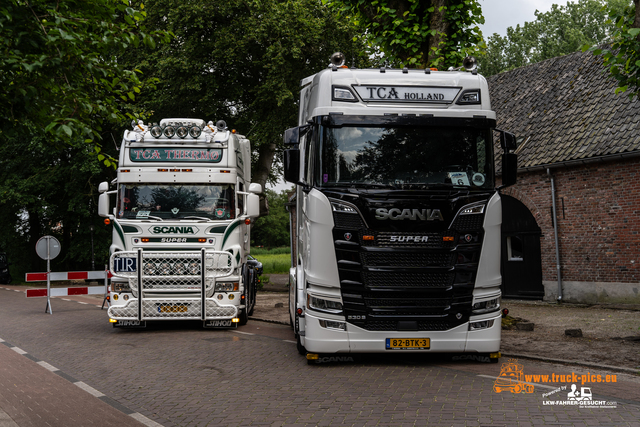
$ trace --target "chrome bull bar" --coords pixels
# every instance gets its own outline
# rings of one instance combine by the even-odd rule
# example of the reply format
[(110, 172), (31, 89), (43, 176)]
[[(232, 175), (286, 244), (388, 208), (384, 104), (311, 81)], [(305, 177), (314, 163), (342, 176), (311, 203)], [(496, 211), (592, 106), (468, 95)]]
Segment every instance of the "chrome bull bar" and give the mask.
[(231, 275), (237, 266), (232, 253), (204, 249), (200, 251), (162, 252), (137, 250), (116, 252), (110, 257), (110, 269), (113, 276), (127, 280), (134, 297), (124, 305), (112, 305), (108, 311), (110, 318), (118, 320), (169, 320), (173, 319), (194, 320), (222, 320), (237, 317), (238, 309), (235, 305), (221, 304), (213, 298), (216, 280)]

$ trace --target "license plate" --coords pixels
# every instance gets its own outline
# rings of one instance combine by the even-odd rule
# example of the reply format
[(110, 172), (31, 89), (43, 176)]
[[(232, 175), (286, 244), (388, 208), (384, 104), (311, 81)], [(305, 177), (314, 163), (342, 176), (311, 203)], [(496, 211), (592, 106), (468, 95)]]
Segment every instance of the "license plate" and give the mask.
[(161, 313), (186, 313), (187, 311), (187, 305), (181, 304), (177, 304), (175, 305), (164, 305), (158, 306), (158, 312)]
[(430, 339), (428, 338), (411, 339), (407, 338), (402, 338), (392, 339), (386, 338), (386, 349), (392, 350), (397, 349), (397, 350), (418, 349), (422, 350), (430, 348)]

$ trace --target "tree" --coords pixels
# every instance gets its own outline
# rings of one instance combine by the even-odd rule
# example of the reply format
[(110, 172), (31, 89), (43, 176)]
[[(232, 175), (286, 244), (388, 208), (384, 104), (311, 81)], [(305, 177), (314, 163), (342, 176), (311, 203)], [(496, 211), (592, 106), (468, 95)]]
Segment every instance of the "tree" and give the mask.
[(340, 50), (352, 53), (357, 58), (366, 59), (366, 53), (353, 38), (358, 33), (341, 20), (318, 0), (197, 0), (186, 2), (179, 0), (156, 0), (148, 7), (148, 25), (174, 33), (176, 37), (172, 42), (155, 52), (142, 49), (130, 51), (127, 60), (147, 75), (159, 78), (156, 92), (142, 92), (140, 105), (146, 110), (153, 110), (153, 120), (169, 117), (196, 117), (215, 121), (221, 118), (250, 139), (253, 151), (253, 181), (265, 186), (267, 181), (276, 182), (276, 175), (272, 169), (274, 154), (282, 149), (281, 137), (283, 130), (297, 124), (297, 103), (301, 79), (326, 67), (332, 52)]
[(610, 9), (609, 13), (610, 17), (608, 24), (614, 23), (615, 28), (611, 37), (612, 41), (610, 48), (602, 48), (595, 46), (584, 45), (583, 50), (590, 50), (597, 55), (602, 54), (605, 66), (609, 68), (609, 72), (618, 82), (616, 93), (628, 92), (630, 100), (636, 96), (640, 97), (640, 0), (634, 0), (634, 4), (622, 11), (615, 9)]
[(413, 67), (457, 67), (461, 65), (464, 56), (475, 55), (484, 47), (481, 31), (477, 25), (484, 23), (479, 2), (475, 0), (377, 0), (372, 1), (358, 0), (324, 0), (340, 9), (343, 14), (348, 15), (359, 28), (366, 33), (372, 46), (379, 47), (390, 63)]
[(494, 33), (488, 40), (486, 54), (480, 58), (480, 71), (487, 76), (510, 70), (551, 58), (579, 51), (585, 43), (594, 44), (602, 43), (610, 36), (614, 29), (612, 22), (607, 23), (607, 18), (611, 12), (606, 11), (603, 6), (608, 3), (612, 11), (621, 11), (629, 4), (629, 0), (581, 0), (577, 2), (568, 2), (566, 6), (553, 5), (550, 11), (543, 13), (535, 11), (536, 20), (531, 22), (525, 22), (523, 26), (509, 27), (504, 37)]
[(290, 246), (289, 213), (286, 209), (286, 205), (288, 202), (288, 194), (287, 189), (278, 193), (268, 188), (265, 192), (269, 205), (269, 215), (257, 219), (251, 231), (251, 242), (252, 246), (263, 246), (271, 248), (276, 247)]
[(108, 179), (91, 147), (80, 140), (57, 148), (53, 147), (45, 136), (34, 136), (37, 132), (32, 129), (24, 135), (7, 139), (8, 143), (0, 145), (0, 220), (4, 226), (0, 230), (0, 248), (8, 253), (14, 278), (22, 277), (27, 271), (41, 271), (45, 266), (35, 253), (36, 242), (42, 235), (51, 234), (60, 240), (62, 248), (61, 256), (52, 261), (54, 271), (68, 271), (88, 269), (91, 265), (91, 225), (96, 229), (93, 233), (96, 265), (98, 269), (107, 262), (111, 229), (100, 225), (96, 210), (98, 197), (97, 186), (99, 182)]
[(0, 5), (0, 44), (2, 51), (0, 64), (0, 141), (30, 132), (46, 133), (48, 142), (60, 144), (81, 139), (92, 141), (98, 137), (104, 122), (121, 122), (127, 117), (123, 112), (125, 104), (132, 101), (144, 87), (136, 70), (124, 67), (117, 59), (118, 54), (134, 46), (144, 45), (153, 48), (157, 40), (168, 40), (168, 33), (153, 31), (147, 32), (141, 25), (145, 17), (142, 6), (138, 9), (131, 8), (127, 0), (70, 0), (54, 2), (43, 0), (10, 0)]

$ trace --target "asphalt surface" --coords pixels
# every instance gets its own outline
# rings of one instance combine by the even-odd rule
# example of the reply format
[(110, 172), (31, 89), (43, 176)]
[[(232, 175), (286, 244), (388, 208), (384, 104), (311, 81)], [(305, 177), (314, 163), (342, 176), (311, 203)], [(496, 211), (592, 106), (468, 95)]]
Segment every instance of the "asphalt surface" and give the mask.
[[(252, 320), (245, 326), (229, 330), (204, 330), (193, 324), (166, 324), (141, 330), (114, 330), (108, 323), (105, 310), (100, 310), (101, 298), (81, 297), (51, 298), (54, 314), (44, 314), (46, 298), (25, 298), (24, 289), (10, 290), (5, 286), (0, 291), (0, 426), (186, 426), (250, 425), (291, 426), (357, 425), (502, 426), (564, 425), (569, 426), (640, 426), (640, 377), (623, 373), (525, 360), (518, 360), (527, 375), (540, 375), (532, 393), (495, 392), (494, 387), (502, 365), (460, 359), (401, 356), (367, 356), (347, 362), (327, 363), (322, 366), (308, 366), (304, 358), (297, 354), (293, 333), (288, 325)], [(559, 396), (566, 400), (568, 381), (541, 381), (543, 375), (575, 374), (578, 382), (587, 375), (616, 375), (616, 381), (587, 383), (595, 398), (607, 403), (606, 408), (544, 403)]]

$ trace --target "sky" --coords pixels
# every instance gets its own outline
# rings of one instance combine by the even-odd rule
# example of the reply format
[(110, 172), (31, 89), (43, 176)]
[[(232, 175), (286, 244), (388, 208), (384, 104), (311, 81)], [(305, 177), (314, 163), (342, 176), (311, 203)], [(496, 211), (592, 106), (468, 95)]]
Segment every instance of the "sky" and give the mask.
[(507, 27), (516, 27), (516, 25), (535, 20), (535, 11), (546, 12), (550, 10), (553, 4), (563, 5), (567, 4), (567, 0), (479, 0), (483, 15), (485, 18), (485, 24), (480, 26), (484, 36), (485, 40), (495, 33), (505, 37)]
[[(480, 26), (486, 41), (494, 32), (504, 37), (508, 27), (514, 27), (519, 24), (522, 26), (525, 22), (529, 22), (535, 20), (535, 11), (546, 12), (550, 10), (553, 4), (566, 5), (567, 0), (479, 0), (485, 20), (485, 24)], [(274, 186), (268, 184), (267, 187), (279, 192), (284, 189), (288, 189), (292, 186), (287, 183), (281, 182)]]

